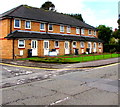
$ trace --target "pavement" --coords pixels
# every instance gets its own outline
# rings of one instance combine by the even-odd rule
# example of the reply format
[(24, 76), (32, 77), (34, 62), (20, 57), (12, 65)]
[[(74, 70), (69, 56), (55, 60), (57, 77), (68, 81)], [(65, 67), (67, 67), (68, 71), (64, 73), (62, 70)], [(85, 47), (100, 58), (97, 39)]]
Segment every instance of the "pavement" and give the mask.
[(103, 60), (99, 60), (86, 62), (77, 63), (67, 64), (63, 64), (49, 63), (45, 63), (37, 62), (27, 61), (29, 60), (25, 61), (13, 60), (2, 59), (2, 61), (0, 62), (7, 64), (17, 65), (22, 66), (32, 67), (45, 68), (62, 69), (60, 68), (82, 68), (91, 67), (95, 67), (107, 65), (120, 62), (120, 57), (116, 58), (112, 58)]

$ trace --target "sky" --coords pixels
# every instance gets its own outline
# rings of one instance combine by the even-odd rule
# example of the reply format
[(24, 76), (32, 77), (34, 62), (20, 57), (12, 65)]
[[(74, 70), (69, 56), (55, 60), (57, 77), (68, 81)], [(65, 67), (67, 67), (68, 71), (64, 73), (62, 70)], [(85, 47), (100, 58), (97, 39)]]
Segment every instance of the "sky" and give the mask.
[[(109, 27), (112, 27), (113, 29), (118, 28), (117, 19), (118, 21), (118, 3), (120, 0), (50, 0), (55, 6), (55, 8), (57, 11), (58, 12), (67, 13), (72, 14), (72, 13), (76, 14), (77, 13), (82, 14), (83, 19), (86, 23), (91, 25), (95, 27), (99, 26), (100, 25), (105, 25)], [(9, 10), (22, 4), (25, 4), (31, 6), (40, 8), (42, 4), (49, 0), (1, 0), (3, 1), (0, 4), (0, 14), (2, 14), (4, 12)]]

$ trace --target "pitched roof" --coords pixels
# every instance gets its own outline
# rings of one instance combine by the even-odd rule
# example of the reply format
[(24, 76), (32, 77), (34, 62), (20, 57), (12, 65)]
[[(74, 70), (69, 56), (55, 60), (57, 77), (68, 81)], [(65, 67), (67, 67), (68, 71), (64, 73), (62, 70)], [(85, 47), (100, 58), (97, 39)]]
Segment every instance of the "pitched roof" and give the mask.
[(94, 27), (83, 22), (70, 16), (61, 14), (61, 13), (51, 11), (47, 11), (39, 8), (32, 7), (25, 5), (21, 5), (15, 8), (0, 15), (0, 18), (8, 17), (12, 18), (10, 17), (16, 18), (20, 18), (32, 20), (42, 21), (52, 23), (54, 23), (68, 25), (78, 27), (82, 27), (96, 30), (96, 28), (94, 28)]
[(103, 41), (99, 39), (94, 37), (84, 37), (72, 35), (71, 36), (69, 35), (65, 35), (51, 34), (47, 33), (49, 34), (37, 32), (31, 31), (27, 31), (17, 30), (8, 35), (7, 36), (6, 38), (13, 39), (14, 37), (14, 39), (18, 38), (22, 38), (29, 39), (27, 38), (31, 39), (35, 38), (33, 39), (41, 39), (46, 40), (44, 39), (51, 40), (61, 40), (76, 41), (86, 41), (97, 42), (101, 42)]

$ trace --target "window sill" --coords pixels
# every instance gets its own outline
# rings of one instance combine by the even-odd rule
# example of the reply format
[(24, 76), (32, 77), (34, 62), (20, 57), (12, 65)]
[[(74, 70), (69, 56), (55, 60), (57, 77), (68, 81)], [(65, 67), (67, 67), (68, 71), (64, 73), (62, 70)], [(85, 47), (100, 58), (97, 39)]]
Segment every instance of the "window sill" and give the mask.
[(25, 47), (18, 47), (18, 49), (25, 49)]

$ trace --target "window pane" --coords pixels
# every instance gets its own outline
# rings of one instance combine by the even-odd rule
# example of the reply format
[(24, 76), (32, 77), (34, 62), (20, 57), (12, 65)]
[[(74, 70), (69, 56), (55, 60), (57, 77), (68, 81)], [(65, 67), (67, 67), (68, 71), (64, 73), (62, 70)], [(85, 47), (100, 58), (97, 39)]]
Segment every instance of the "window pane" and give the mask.
[(41, 23), (40, 25), (40, 29), (43, 30), (44, 30), (44, 23)]
[(24, 40), (19, 40), (18, 43), (19, 41), (18, 45), (19, 43), (19, 47), (24, 47)]
[(70, 26), (68, 26), (67, 29), (67, 33), (70, 33)]
[(20, 21), (17, 19), (15, 19), (15, 27), (20, 27)]
[(84, 34), (84, 29), (81, 29), (81, 34)]
[(73, 45), (76, 46), (76, 42), (73, 42)]
[(63, 32), (64, 32), (64, 26), (60, 26), (60, 31)]
[(79, 34), (80, 33), (79, 28), (76, 28), (76, 34)]
[(68, 49), (68, 44), (69, 43), (65, 42), (65, 49)]
[(55, 41), (55, 47), (58, 47), (59, 46), (59, 42), (57, 41)]
[(50, 23), (49, 28), (49, 30), (53, 30), (53, 27)]
[(92, 32), (93, 31), (89, 30), (89, 34), (92, 34)]
[(84, 42), (81, 42), (81, 47), (84, 47)]
[(26, 28), (30, 28), (30, 21), (26, 21)]
[(44, 42), (44, 48), (46, 48), (47, 50), (48, 46), (48, 42)]

